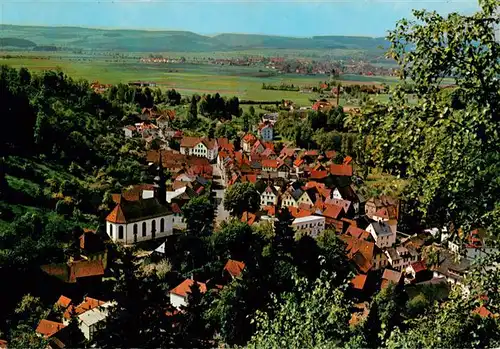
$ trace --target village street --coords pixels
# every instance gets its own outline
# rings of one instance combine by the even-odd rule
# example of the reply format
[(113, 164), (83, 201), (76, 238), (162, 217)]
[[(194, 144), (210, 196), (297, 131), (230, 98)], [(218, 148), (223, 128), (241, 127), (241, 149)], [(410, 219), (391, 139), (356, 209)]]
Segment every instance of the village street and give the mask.
[(213, 164), (213, 185), (215, 189), (213, 191), (215, 195), (215, 198), (217, 206), (215, 210), (215, 222), (217, 225), (221, 222), (231, 217), (229, 211), (225, 210), (223, 205), (223, 201), (225, 189), (225, 185), (222, 179), (221, 180), (221, 175), (220, 170), (216, 164)]

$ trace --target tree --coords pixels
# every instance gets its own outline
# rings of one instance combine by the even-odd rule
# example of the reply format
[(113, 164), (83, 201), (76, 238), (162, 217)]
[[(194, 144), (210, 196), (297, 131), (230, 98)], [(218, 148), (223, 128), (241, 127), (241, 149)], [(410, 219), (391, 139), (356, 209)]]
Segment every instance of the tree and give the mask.
[(222, 222), (220, 230), (213, 234), (212, 237), (215, 253), (219, 258), (223, 259), (247, 260), (249, 257), (249, 250), (255, 244), (253, 231), (249, 225), (236, 219)]
[(270, 313), (258, 310), (255, 317), (257, 329), (248, 346), (250, 348), (320, 348), (337, 347), (350, 337), (348, 322), (350, 316), (349, 309), (349, 302), (340, 289), (331, 286), (328, 275), (325, 273), (312, 283), (306, 279), (295, 276), (296, 292), (285, 292), (279, 299), (274, 295)]
[(256, 116), (255, 115), (255, 109), (253, 105), (252, 104), (249, 108), (249, 112), (252, 117)]
[(189, 125), (193, 125), (196, 123), (197, 119), (198, 112), (197, 105), (197, 101), (195, 96), (193, 95), (191, 99), (188, 115), (188, 121)]
[[(496, 193), (500, 192), (500, 182), (496, 181), (500, 167), (499, 137), (500, 105), (500, 75), (500, 43), (495, 40), (493, 26), (499, 24), (498, 1), (494, 0), (480, 1), (480, 11), (469, 16), (452, 13), (445, 18), (435, 12), (413, 11), (417, 21), (401, 20), (388, 38), (391, 43), (389, 54), (400, 66), (401, 84), (391, 92), (391, 100), (388, 105), (374, 104), (367, 105), (359, 116), (350, 116), (349, 123), (365, 137), (359, 145), (360, 150), (364, 148), (364, 163), (372, 163), (408, 180), (404, 195), (409, 201), (418, 198), (417, 210), (423, 214), (427, 223), (443, 226), (463, 227), (466, 231), (473, 225), (485, 226), (495, 233), (500, 233), (500, 205)], [(408, 104), (404, 84), (412, 80), (417, 103)], [(449, 89), (443, 90), (441, 84), (444, 77), (451, 77), (455, 84)]]
[(205, 194), (205, 196), (194, 197), (190, 199), (190, 201), (183, 206), (183, 211), (184, 217), (187, 223), (187, 227), (191, 234), (198, 235), (207, 235), (210, 231), (214, 218), (214, 207), (209, 198)]
[(229, 187), (225, 193), (224, 200), (224, 208), (230, 211), (233, 216), (241, 217), (242, 213), (246, 211), (251, 212), (255, 212), (259, 208), (260, 204), (260, 196), (255, 187), (252, 183), (236, 183)]
[(405, 300), (402, 292), (399, 286), (390, 283), (387, 287), (381, 290), (373, 299), (370, 306), (370, 313), (364, 325), (364, 330), (368, 343), (375, 348), (380, 347), (389, 336), (392, 331), (401, 324), (402, 316), (404, 309)]

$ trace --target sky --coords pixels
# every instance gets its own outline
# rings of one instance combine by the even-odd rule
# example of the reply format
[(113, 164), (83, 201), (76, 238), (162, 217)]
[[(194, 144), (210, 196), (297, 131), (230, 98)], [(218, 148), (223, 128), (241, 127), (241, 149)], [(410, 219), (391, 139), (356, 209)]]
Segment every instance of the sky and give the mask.
[(435, 10), (442, 14), (456, 11), (462, 13), (472, 13), (478, 9), (477, 0), (391, 0), (341, 0), (337, 1), (315, 0), (125, 0), (0, 0), (0, 23), (6, 24), (60, 26), (73, 26), (103, 28), (166, 30), (185, 30), (207, 35), (222, 33), (246, 33), (306, 37), (317, 35), (385, 36), (388, 30), (393, 29), (398, 19), (411, 17), (411, 8)]

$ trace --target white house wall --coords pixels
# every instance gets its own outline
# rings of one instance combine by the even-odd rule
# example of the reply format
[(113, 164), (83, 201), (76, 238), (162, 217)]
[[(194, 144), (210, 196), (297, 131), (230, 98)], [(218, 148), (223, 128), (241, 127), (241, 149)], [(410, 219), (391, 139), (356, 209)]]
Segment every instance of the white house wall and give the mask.
[[(152, 222), (156, 220), (156, 229), (155, 238), (164, 237), (173, 234), (173, 228), (174, 216), (171, 215), (164, 216), (145, 220), (127, 224), (118, 224), (106, 222), (106, 232), (113, 242), (128, 244), (132, 244), (136, 242), (146, 241), (152, 239)], [(164, 231), (160, 233), (160, 225), (161, 218), (165, 219)], [(134, 225), (137, 225), (137, 241), (134, 240)], [(119, 231), (120, 227), (123, 227), (123, 239), (119, 239)], [(143, 222), (146, 222), (146, 235), (143, 237)]]
[(170, 302), (172, 306), (178, 309), (182, 306), (186, 306), (187, 304), (187, 303), (184, 297), (178, 295), (173, 293), (170, 293)]

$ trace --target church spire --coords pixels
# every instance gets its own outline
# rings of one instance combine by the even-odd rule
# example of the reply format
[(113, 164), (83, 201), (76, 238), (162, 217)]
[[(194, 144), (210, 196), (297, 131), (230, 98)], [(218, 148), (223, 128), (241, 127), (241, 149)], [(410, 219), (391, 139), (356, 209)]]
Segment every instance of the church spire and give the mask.
[(154, 179), (155, 195), (155, 196), (160, 204), (165, 205), (166, 203), (166, 175), (165, 175), (162, 163), (162, 153), (160, 149), (159, 154), (159, 158), (158, 165), (156, 169), (156, 175)]

